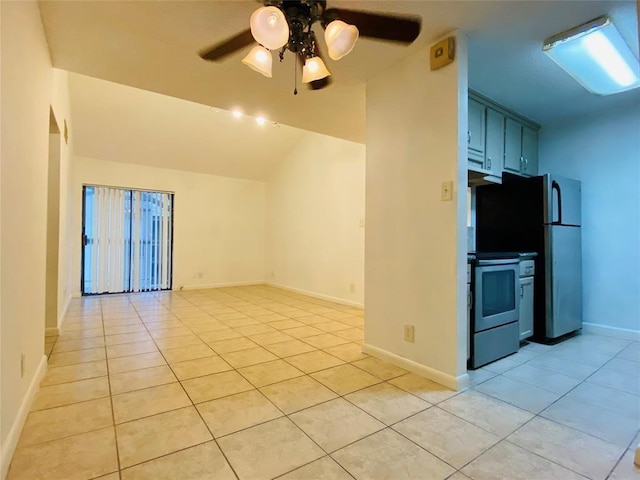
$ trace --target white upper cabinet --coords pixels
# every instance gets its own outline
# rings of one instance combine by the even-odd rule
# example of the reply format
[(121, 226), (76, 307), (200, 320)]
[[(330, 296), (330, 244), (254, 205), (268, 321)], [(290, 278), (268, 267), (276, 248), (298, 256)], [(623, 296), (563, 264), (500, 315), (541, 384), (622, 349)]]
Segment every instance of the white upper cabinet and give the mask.
[(506, 118), (505, 137), (504, 171), (520, 174), (522, 165), (522, 128), (521, 124), (510, 118)]
[(537, 131), (530, 127), (508, 118), (506, 122), (505, 139), (505, 155), (504, 170), (525, 176), (533, 176), (537, 175), (538, 169), (538, 135)]
[(522, 130), (522, 150), (523, 164), (522, 174), (528, 176), (534, 176), (538, 174), (538, 132), (532, 128), (523, 125)]
[(534, 176), (538, 174), (538, 126), (518, 115), (506, 109), (475, 93), (470, 93), (468, 110), (469, 114), (468, 123), (469, 127), (468, 138), (468, 169), (500, 177), (503, 171), (525, 176)]
[(470, 99), (468, 109), (468, 144), (469, 156), (472, 158), (476, 158), (482, 162), (484, 161), (485, 135), (485, 118), (486, 106), (474, 100)]
[(497, 176), (501, 176), (503, 168), (505, 145), (505, 116), (494, 110), (487, 108), (486, 113), (486, 134), (485, 157), (485, 168), (489, 171), (491, 175)]

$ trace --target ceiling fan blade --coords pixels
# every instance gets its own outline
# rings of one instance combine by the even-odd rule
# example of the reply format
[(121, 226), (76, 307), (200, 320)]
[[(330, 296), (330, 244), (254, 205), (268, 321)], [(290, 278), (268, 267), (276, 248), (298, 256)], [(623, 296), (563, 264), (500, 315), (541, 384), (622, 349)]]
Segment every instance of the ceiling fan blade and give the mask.
[(220, 61), (225, 57), (255, 42), (250, 30), (249, 28), (232, 37), (208, 49), (204, 50), (199, 53), (200, 57), (209, 61)]
[(366, 12), (360, 11), (337, 8), (332, 8), (325, 11), (322, 25), (330, 23), (333, 19), (339, 19), (358, 28), (360, 36), (395, 42), (407, 43), (411, 43), (419, 36), (421, 28), (421, 18), (417, 16), (405, 16)]

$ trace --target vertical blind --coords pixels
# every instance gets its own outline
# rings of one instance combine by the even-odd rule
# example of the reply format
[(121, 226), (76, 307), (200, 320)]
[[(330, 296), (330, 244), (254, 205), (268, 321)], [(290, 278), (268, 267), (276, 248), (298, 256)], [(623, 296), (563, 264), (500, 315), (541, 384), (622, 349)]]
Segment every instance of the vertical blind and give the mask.
[(143, 191), (99, 186), (84, 186), (83, 260), (82, 285), (84, 294), (134, 292), (171, 289), (172, 269), (172, 214), (173, 194), (162, 192)]

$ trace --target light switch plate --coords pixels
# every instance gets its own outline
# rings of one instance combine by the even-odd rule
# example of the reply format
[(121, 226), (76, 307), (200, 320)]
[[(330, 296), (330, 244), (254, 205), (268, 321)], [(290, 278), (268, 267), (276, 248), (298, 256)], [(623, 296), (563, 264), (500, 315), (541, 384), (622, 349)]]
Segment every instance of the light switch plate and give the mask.
[(454, 61), (455, 57), (455, 37), (451, 36), (440, 41), (431, 47), (430, 52), (430, 69), (433, 71), (441, 68)]

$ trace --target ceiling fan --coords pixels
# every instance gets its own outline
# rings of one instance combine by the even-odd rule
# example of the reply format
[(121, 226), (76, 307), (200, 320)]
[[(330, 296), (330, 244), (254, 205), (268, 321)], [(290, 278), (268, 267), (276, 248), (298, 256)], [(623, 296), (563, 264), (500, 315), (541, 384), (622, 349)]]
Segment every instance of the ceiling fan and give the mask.
[(329, 85), (329, 71), (324, 63), (312, 25), (318, 22), (322, 26), (329, 57), (337, 61), (352, 51), (359, 36), (387, 41), (410, 44), (418, 37), (421, 27), (421, 17), (368, 12), (338, 8), (326, 8), (326, 0), (262, 0), (263, 5), (251, 15), (249, 28), (233, 36), (222, 42), (200, 52), (201, 59), (212, 61), (219, 61), (231, 54), (253, 43), (257, 43), (242, 62), (254, 70), (267, 77), (272, 77), (272, 50), (278, 50), (281, 63), (287, 50), (295, 54), (303, 67), (302, 83), (306, 84), (313, 90), (324, 88)]

